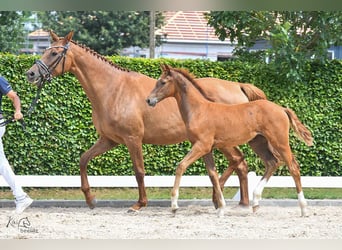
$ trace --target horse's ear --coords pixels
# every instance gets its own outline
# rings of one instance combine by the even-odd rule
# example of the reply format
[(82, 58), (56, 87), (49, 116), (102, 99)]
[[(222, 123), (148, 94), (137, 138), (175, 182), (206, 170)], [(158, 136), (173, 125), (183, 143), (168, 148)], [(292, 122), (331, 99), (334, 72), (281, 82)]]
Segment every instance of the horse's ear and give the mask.
[(172, 67), (167, 64), (164, 64), (164, 71), (168, 72), (169, 73), (171, 71)]
[(51, 30), (49, 30), (50, 35), (53, 41), (55, 42), (59, 40), (59, 37)]
[(73, 30), (69, 32), (64, 38), (63, 44), (64, 43), (65, 44), (69, 43), (72, 39), (74, 32)]
[(165, 71), (165, 64), (162, 64), (161, 62), (160, 67), (163, 72)]
[(161, 63), (161, 68), (163, 72), (165, 72), (169, 71), (169, 66), (167, 64), (163, 63), (162, 65)]

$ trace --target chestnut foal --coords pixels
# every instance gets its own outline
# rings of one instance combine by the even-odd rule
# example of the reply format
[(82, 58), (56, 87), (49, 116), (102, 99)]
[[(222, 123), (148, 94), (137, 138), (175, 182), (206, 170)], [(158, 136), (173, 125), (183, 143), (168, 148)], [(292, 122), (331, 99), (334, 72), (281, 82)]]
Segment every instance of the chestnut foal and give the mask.
[[(179, 189), (181, 177), (186, 170), (188, 166), (204, 155), (210, 154), (214, 148), (232, 148), (248, 142), (260, 134), (265, 137), (273, 154), (280, 160), (286, 164), (294, 180), (297, 190), (299, 205), (301, 209), (301, 215), (306, 216), (306, 209), (307, 205), (302, 189), (299, 166), (292, 153), (289, 143), (289, 130), (291, 126), (296, 134), (309, 146), (313, 145), (313, 139), (310, 132), (300, 121), (294, 112), (290, 109), (282, 107), (272, 102), (265, 100), (257, 100), (252, 102), (241, 104), (231, 105), (216, 103), (207, 100), (198, 90), (196, 81), (193, 76), (186, 71), (181, 69), (176, 69), (164, 64), (162, 74), (146, 101), (150, 106), (154, 106), (159, 102), (168, 97), (175, 97), (183, 120), (186, 126), (188, 138), (192, 144), (191, 150), (177, 166), (175, 180), (172, 192), (171, 203), (172, 211), (175, 212), (178, 208), (178, 203)], [(280, 164), (267, 165), (265, 173), (255, 190), (253, 194), (253, 212), (258, 209), (262, 192), (267, 182), (275, 170)], [(218, 202), (218, 214), (223, 216), (223, 209), (226, 204), (219, 186), (219, 181), (217, 172), (214, 166), (212, 167), (207, 167), (208, 173), (212, 181)]]

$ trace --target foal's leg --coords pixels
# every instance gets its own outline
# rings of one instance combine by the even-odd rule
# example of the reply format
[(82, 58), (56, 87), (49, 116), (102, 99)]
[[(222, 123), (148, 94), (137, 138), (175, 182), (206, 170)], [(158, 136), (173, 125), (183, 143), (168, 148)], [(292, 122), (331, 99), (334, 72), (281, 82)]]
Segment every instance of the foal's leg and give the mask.
[[(240, 185), (240, 201), (239, 205), (245, 206), (249, 206), (248, 182), (247, 173), (248, 175), (248, 167), (243, 154), (237, 147), (233, 147), (235, 148), (220, 148), (219, 151), (221, 151), (229, 161), (229, 165), (227, 169), (223, 172), (219, 180), (221, 189), (222, 191), (224, 188), (224, 184), (225, 184), (227, 180), (233, 172), (234, 170), (237, 174), (239, 179)], [(216, 196), (214, 191), (213, 194), (213, 201), (215, 205), (216, 209), (217, 207), (217, 202), (215, 199)]]
[(273, 174), (273, 173), (277, 168), (280, 164), (281, 163), (274, 164), (270, 164), (267, 162), (265, 162), (265, 164), (266, 168), (265, 173), (260, 181), (257, 185), (253, 192), (253, 205), (252, 203), (253, 212), (256, 212), (259, 208), (259, 202), (261, 199), (263, 190), (267, 183), (269, 179)]
[(302, 188), (300, 172), (300, 168), (298, 163), (295, 159), (295, 158), (290, 149), (290, 146), (286, 151), (286, 155), (283, 156), (286, 164), (288, 167), (290, 173), (294, 180), (298, 197), (298, 201), (301, 211), (301, 216), (303, 217), (308, 216), (307, 211), (307, 202), (304, 196), (304, 194)]
[(216, 169), (214, 160), (212, 152), (210, 152), (203, 157), (203, 159), (205, 163), (208, 174), (213, 185), (213, 189), (215, 196), (215, 200), (216, 202), (215, 207), (218, 208), (218, 216), (223, 216), (224, 211), (222, 210), (225, 206), (225, 202), (221, 189), (218, 176)]
[[(304, 196), (302, 189), (300, 174), (299, 165), (295, 159), (291, 151), (289, 144), (288, 143), (280, 143), (281, 146), (278, 146), (274, 151), (279, 152), (280, 156), (288, 167), (289, 171), (295, 182), (297, 192), (298, 196), (299, 205), (301, 209), (301, 216), (307, 216), (307, 210), (306, 212), (307, 203)], [(267, 182), (277, 168), (280, 164), (279, 162), (271, 164), (266, 163), (266, 170), (265, 174), (259, 183), (254, 191), (253, 196), (253, 212), (257, 211), (259, 207), (259, 202), (261, 198), (262, 192)], [(281, 136), (277, 137), (280, 138)]]
[(96, 201), (95, 196), (91, 194), (90, 188), (87, 175), (87, 165), (90, 160), (99, 155), (100, 155), (114, 147), (118, 145), (118, 143), (116, 143), (108, 139), (101, 136), (98, 140), (90, 149), (83, 153), (80, 159), (80, 167), (81, 185), (81, 189), (83, 192), (85, 196), (86, 202), (88, 204), (89, 208), (93, 209), (96, 205)]
[(284, 161), (288, 168), (290, 173), (294, 180), (296, 187), (298, 197), (299, 205), (301, 209), (301, 216), (307, 216), (306, 208), (307, 206), (307, 202), (306, 202), (302, 188), (301, 181), (299, 165), (295, 159), (294, 155), (292, 153), (289, 143), (289, 135), (288, 133), (284, 133), (281, 129), (276, 129), (278, 130), (273, 131), (273, 136), (268, 136), (271, 146), (277, 145), (274, 148), (276, 152), (278, 152), (282, 160)]
[(178, 205), (179, 189), (181, 178), (183, 174), (186, 170), (188, 166), (204, 155), (210, 152), (212, 150), (205, 147), (204, 147), (199, 143), (195, 143), (191, 149), (188, 153), (179, 164), (176, 169), (175, 179), (173, 188), (171, 194), (171, 208), (174, 213), (176, 212), (179, 207)]
[(278, 159), (272, 152), (269, 147), (268, 141), (267, 141), (265, 137), (261, 135), (257, 135), (255, 138), (248, 142), (248, 143), (256, 154), (260, 157), (262, 161), (263, 161), (266, 168), (265, 173), (263, 177), (255, 189), (253, 193), (253, 210), (254, 212), (258, 210), (259, 208), (259, 201), (261, 200), (262, 192), (267, 182), (277, 168), (280, 164), (279, 160)]
[(265, 137), (261, 135), (257, 135), (257, 136), (247, 143), (251, 146), (252, 149), (261, 159), (263, 161), (266, 168), (265, 173), (263, 177), (256, 188), (255, 189), (253, 193), (253, 210), (255, 213), (259, 207), (259, 201), (261, 200), (262, 192), (268, 180), (280, 164), (279, 160), (278, 159), (273, 153), (270, 149), (269, 146), (268, 142)]

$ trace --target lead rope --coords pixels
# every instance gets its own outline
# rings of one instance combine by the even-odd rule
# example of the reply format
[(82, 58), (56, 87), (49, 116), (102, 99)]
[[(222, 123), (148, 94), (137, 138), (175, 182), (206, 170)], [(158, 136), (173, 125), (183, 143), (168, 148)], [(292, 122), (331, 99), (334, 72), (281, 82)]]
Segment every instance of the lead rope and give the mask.
[(29, 107), (27, 112), (27, 116), (30, 116), (34, 109), (37, 104), (38, 101), (40, 97), (40, 94), (42, 90), (43, 86), (45, 83), (45, 81), (43, 81), (43, 83), (38, 87), (37, 92), (35, 97), (32, 101), (30, 106)]
[[(27, 112), (27, 115), (30, 116), (33, 111), (39, 99), (41, 91), (46, 81), (49, 82), (51, 82), (52, 78), (51, 73), (49, 68), (45, 63), (40, 60), (37, 60), (36, 63), (41, 76), (42, 76), (42, 83), (38, 88), (36, 96), (31, 103), (31, 104)], [(64, 49), (61, 55), (52, 65), (52, 70), (59, 64), (62, 59), (63, 59), (62, 70), (62, 74), (64, 73), (65, 55), (69, 47), (69, 43), (66, 44), (66, 45), (61, 48), (65, 48)], [(43, 74), (41, 71), (41, 68), (43, 68), (43, 70), (47, 73)], [(54, 46), (46, 49), (50, 49), (54, 47), (61, 47), (59, 46)]]
[[(43, 80), (43, 83), (38, 87), (37, 92), (35, 97), (32, 101), (31, 104), (28, 109), (27, 114), (26, 116), (30, 116), (38, 102), (40, 95), (41, 92), (44, 84), (45, 84), (46, 80)], [(14, 117), (11, 117), (7, 119), (0, 123), (0, 127), (4, 126), (10, 123), (15, 121)], [(26, 132), (26, 124), (24, 120), (25, 119), (21, 119), (17, 121), (21, 124), (23, 130)]]

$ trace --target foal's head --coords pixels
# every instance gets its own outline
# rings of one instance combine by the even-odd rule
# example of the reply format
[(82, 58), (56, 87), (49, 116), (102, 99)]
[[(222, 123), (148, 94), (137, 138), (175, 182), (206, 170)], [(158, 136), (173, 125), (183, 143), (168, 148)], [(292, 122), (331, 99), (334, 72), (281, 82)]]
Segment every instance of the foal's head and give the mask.
[(161, 65), (162, 71), (162, 73), (155, 86), (146, 100), (148, 104), (149, 105), (153, 107), (154, 106), (159, 102), (168, 97), (174, 96), (176, 92), (175, 83), (175, 73), (173, 68), (165, 64), (166, 65)]
[(188, 86), (194, 86), (204, 98), (210, 101), (214, 101), (213, 99), (207, 96), (207, 95), (195, 80), (195, 76), (189, 72), (185, 69), (176, 68), (172, 68), (171, 66), (165, 64), (161, 65), (162, 73), (156, 84), (155, 88), (152, 91), (146, 100), (149, 106), (155, 106), (159, 102), (166, 98), (171, 96), (176, 97), (177, 94), (181, 93), (187, 93)]

